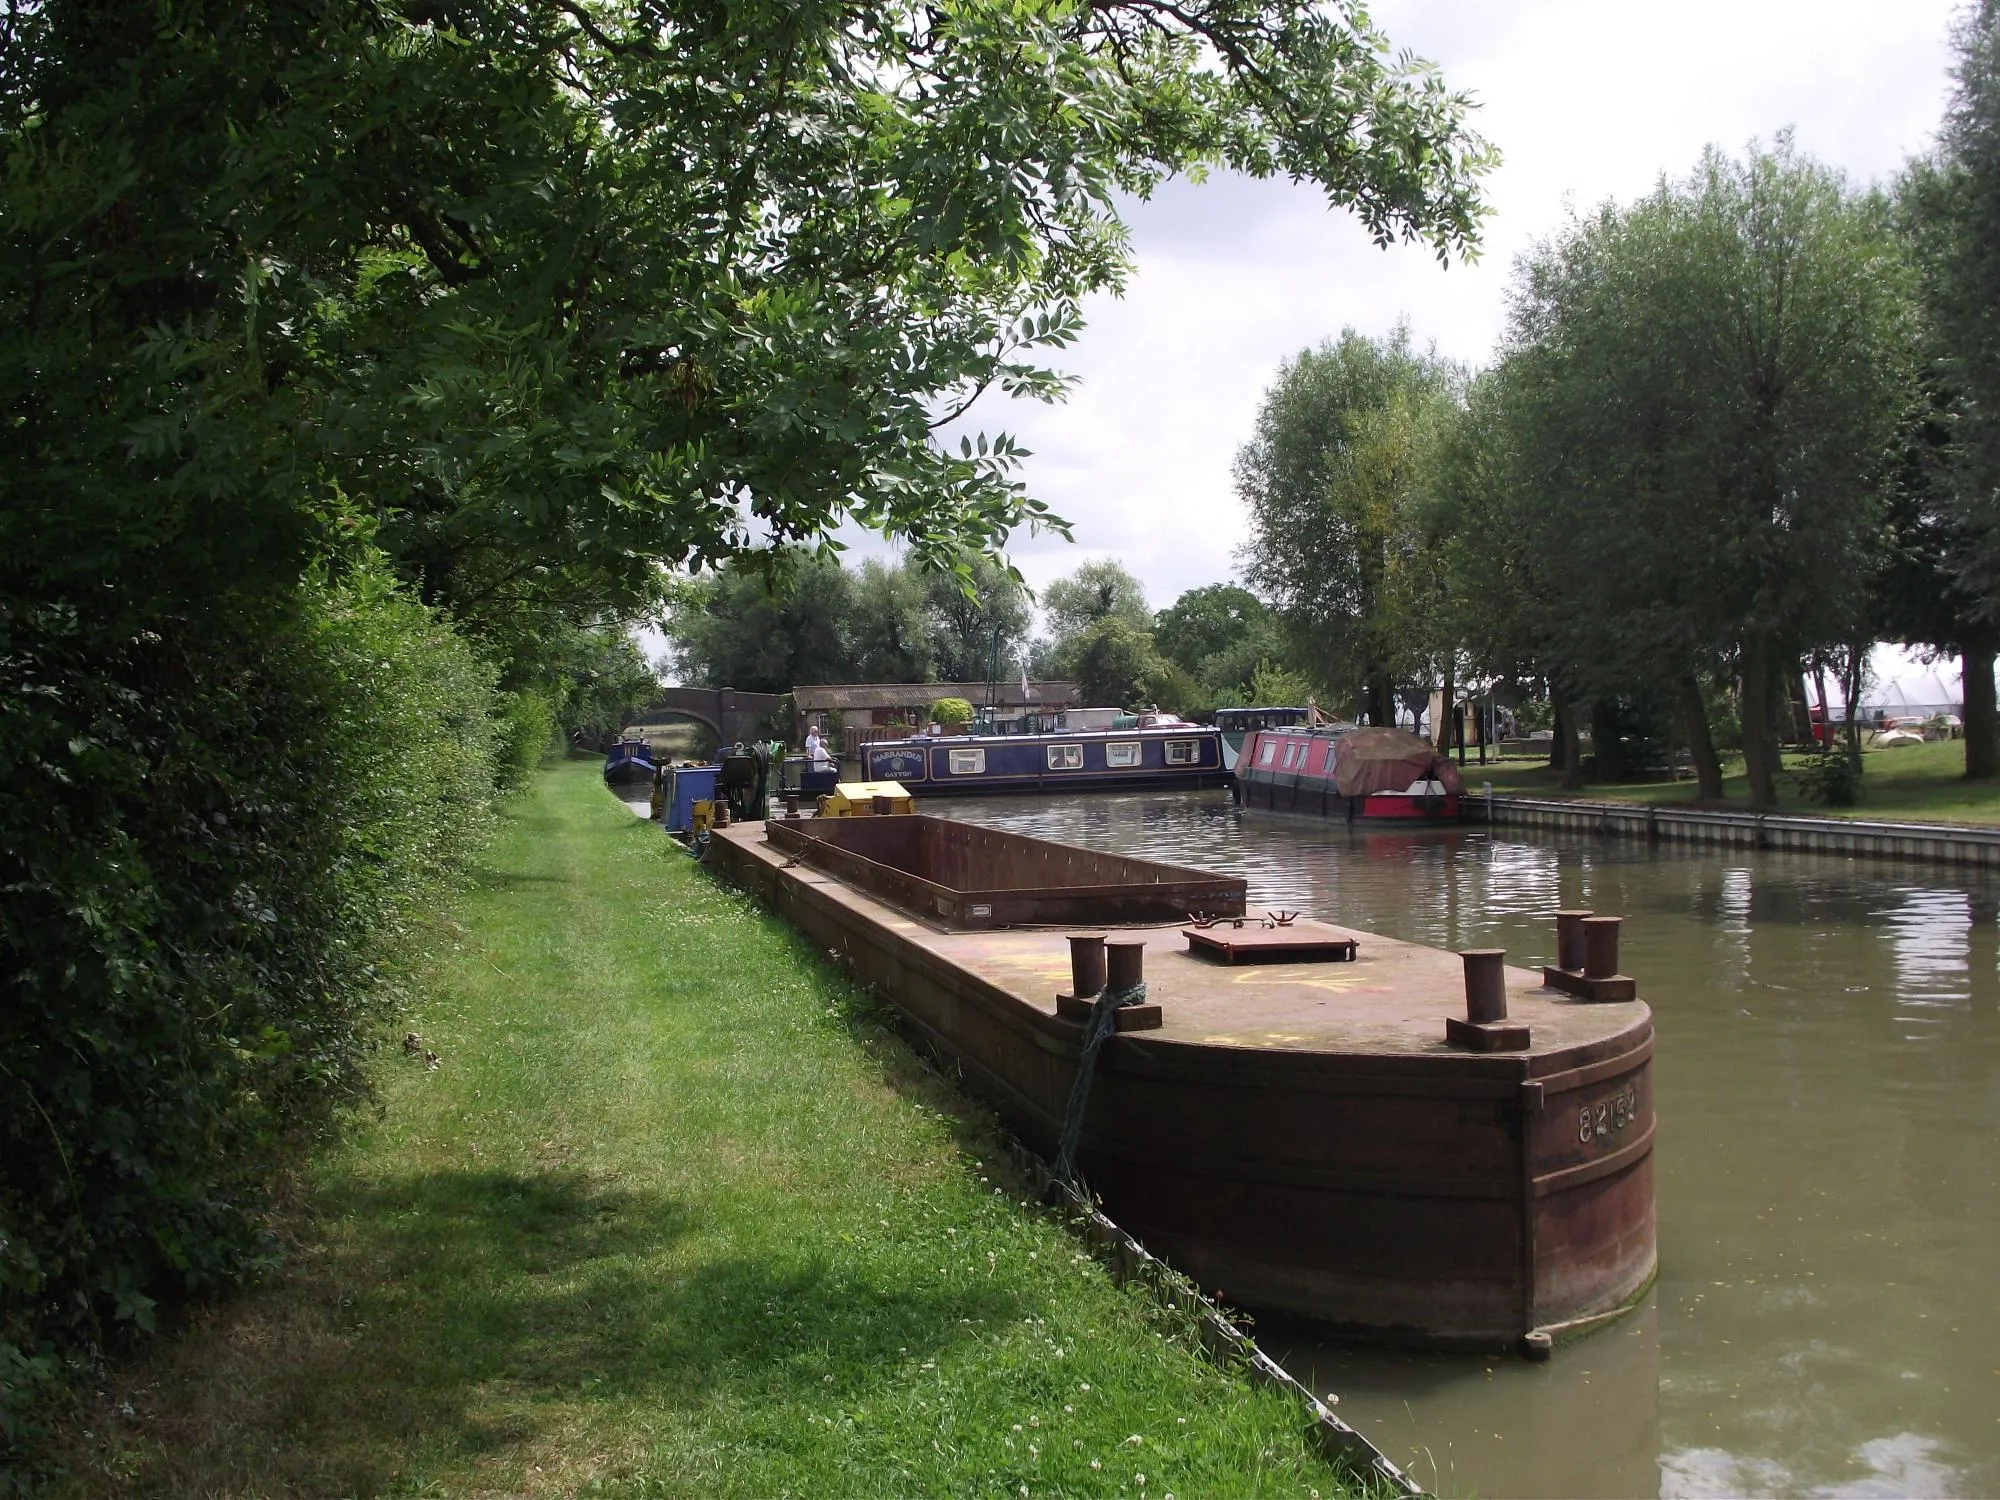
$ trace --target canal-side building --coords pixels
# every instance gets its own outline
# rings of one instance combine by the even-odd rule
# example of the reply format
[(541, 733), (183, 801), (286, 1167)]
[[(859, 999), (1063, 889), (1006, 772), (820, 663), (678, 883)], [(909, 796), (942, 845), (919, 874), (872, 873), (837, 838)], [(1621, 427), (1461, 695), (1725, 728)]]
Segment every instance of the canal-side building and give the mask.
[(995, 683), (816, 684), (796, 686), (793, 691), (796, 719), (793, 744), (803, 743), (807, 729), (817, 727), (846, 755), (857, 754), (861, 745), (883, 739), (898, 738), (928, 725), (931, 706), (942, 698), (962, 698), (1001, 732), (1030, 732), (1054, 726), (1047, 721), (1078, 703), (1076, 683), (1054, 680), (1016, 681)]

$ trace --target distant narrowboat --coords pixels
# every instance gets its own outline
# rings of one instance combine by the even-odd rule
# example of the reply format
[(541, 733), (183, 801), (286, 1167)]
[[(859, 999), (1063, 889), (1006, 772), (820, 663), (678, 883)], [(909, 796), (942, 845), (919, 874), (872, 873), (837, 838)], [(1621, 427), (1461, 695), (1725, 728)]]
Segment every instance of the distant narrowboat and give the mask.
[(657, 768), (650, 746), (643, 741), (621, 741), (607, 753), (603, 773), (606, 783), (613, 786), (651, 785)]
[(936, 795), (996, 792), (1042, 792), (1220, 787), (1228, 783), (1220, 733), (1215, 728), (1184, 723), (1167, 715), (1142, 715), (1136, 727), (1092, 732), (1063, 731), (1016, 735), (923, 736), (862, 746), (862, 780), (895, 782)]
[(1400, 729), (1339, 724), (1253, 730), (1235, 767), (1238, 798), (1247, 807), (1309, 814), (1353, 822), (1452, 823), (1458, 821), (1463, 781), (1455, 764), (1420, 736)]
[(1312, 711), (1305, 707), (1275, 706), (1218, 709), (1215, 715), (1215, 723), (1223, 738), (1223, 754), (1225, 767), (1234, 773), (1245, 741), (1249, 734), (1261, 729), (1286, 727), (1308, 723)]

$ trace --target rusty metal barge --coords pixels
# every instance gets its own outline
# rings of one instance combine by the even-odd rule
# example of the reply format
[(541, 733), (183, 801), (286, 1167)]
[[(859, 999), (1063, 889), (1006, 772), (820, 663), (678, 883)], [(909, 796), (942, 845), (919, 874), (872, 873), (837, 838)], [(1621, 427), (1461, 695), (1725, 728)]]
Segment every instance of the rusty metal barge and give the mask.
[(753, 891), (885, 997), (1035, 1151), (1054, 1156), (1077, 1071), (1091, 982), (1082, 959), (1096, 930), (1128, 971), (1143, 962), (1146, 1003), (1125, 1008), (1097, 1063), (1076, 1159), (1112, 1218), (1203, 1286), (1246, 1308), (1295, 1315), (1349, 1334), (1545, 1353), (1555, 1340), (1615, 1316), (1642, 1295), (1656, 1271), (1651, 1014), (1616, 968), (1617, 919), (1562, 913), (1559, 965), (1537, 973), (1505, 966), (1499, 953), (1453, 954), (1287, 914), (1246, 915), (1244, 882), (925, 816), (740, 824), (715, 832), (708, 859), (721, 875)]

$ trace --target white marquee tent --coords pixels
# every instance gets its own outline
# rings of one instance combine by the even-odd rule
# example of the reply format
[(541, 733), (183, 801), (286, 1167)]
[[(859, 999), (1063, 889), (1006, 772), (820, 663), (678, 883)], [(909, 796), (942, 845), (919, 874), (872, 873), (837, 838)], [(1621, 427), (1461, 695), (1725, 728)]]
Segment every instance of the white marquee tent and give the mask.
[[(1861, 717), (1873, 720), (1878, 711), (1890, 717), (1925, 717), (1935, 714), (1962, 714), (1961, 662), (1953, 656), (1926, 663), (1910, 648), (1878, 643), (1871, 653), (1868, 671), (1860, 697)], [(1844, 699), (1839, 682), (1829, 679), (1828, 688), (1836, 720), (1844, 718)], [(1817, 685), (1809, 678), (1806, 685), (1807, 702), (1817, 705)]]

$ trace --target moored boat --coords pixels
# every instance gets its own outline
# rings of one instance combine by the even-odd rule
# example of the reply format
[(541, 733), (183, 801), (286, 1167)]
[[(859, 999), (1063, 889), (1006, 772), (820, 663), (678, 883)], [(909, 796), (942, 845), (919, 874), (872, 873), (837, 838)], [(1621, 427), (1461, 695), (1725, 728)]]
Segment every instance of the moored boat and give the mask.
[(614, 745), (606, 755), (603, 773), (606, 783), (613, 786), (652, 785), (657, 767), (650, 747), (645, 741), (626, 740)]
[(1388, 726), (1363, 728), (1340, 724), (1313, 726), (1301, 725), (1258, 730), (1249, 735), (1235, 769), (1238, 798), (1246, 807), (1310, 814), (1352, 822), (1455, 823), (1459, 818), (1463, 781), (1456, 764), (1418, 735)]
[(1244, 744), (1250, 734), (1262, 729), (1293, 726), (1310, 722), (1313, 711), (1307, 707), (1277, 706), (1251, 707), (1218, 709), (1214, 716), (1215, 725), (1222, 736), (1224, 766), (1232, 772), (1236, 770)]
[(997, 792), (1043, 792), (1217, 787), (1228, 783), (1220, 733), (1212, 727), (1186, 723), (1170, 715), (1140, 715), (1132, 727), (1082, 732), (1068, 730), (1012, 735), (956, 735), (922, 736), (863, 745), (860, 754), (865, 781), (893, 781), (937, 795)]
[[(1103, 1046), (1075, 1159), (1109, 1214), (1154, 1251), (1239, 1306), (1298, 1315), (1354, 1334), (1535, 1351), (1629, 1308), (1654, 1276), (1652, 1017), (1626, 978), (1574, 978), (1575, 994), (1488, 954), (1459, 956), (1288, 914), (1242, 915), (1243, 882), (933, 818), (905, 817), (735, 825), (714, 835), (710, 867), (755, 892), (875, 990), (1038, 1152), (1057, 1156), (1084, 1033), (1066, 991), (1080, 992), (1068, 932), (1119, 922), (1114, 941), (1143, 952), (1145, 1001)], [(1609, 958), (1593, 949), (1592, 973), (1615, 969), (1616, 920), (1609, 920)], [(1491, 985), (1475, 997), (1474, 958)]]

